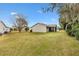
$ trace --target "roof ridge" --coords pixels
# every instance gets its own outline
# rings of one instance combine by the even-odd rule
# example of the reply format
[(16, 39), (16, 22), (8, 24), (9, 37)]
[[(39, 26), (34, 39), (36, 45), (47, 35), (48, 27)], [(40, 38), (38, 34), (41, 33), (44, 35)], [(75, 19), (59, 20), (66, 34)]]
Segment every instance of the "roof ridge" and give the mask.
[(4, 23), (4, 22), (0, 20), (1, 23), (6, 27), (7, 27)]
[(47, 26), (47, 24), (41, 23), (36, 23), (36, 24), (31, 27), (31, 28), (38, 24), (41, 24)]

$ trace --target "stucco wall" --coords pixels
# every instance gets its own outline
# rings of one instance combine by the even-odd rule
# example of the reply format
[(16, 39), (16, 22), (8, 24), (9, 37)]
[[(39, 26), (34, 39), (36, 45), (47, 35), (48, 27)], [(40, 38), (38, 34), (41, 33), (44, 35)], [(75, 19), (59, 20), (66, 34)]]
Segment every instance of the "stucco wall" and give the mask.
[(47, 32), (46, 26), (41, 24), (38, 24), (33, 27), (32, 28), (32, 32)]

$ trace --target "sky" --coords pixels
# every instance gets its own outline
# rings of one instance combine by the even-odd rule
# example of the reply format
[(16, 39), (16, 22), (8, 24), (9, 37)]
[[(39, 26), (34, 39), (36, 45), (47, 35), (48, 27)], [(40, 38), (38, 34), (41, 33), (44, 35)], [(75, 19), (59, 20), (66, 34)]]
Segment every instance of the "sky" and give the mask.
[(42, 8), (45, 8), (43, 7), (47, 8), (49, 4), (47, 3), (3, 3), (1, 4), (0, 2), (0, 20), (2, 20), (5, 24), (5, 25), (10, 27), (13, 26), (13, 15), (11, 15), (15, 12), (19, 14), (21, 14), (25, 16), (27, 21), (28, 21), (28, 26), (30, 27), (37, 23), (41, 23), (50, 24), (55, 24), (59, 25), (59, 16), (56, 10), (55, 10), (52, 12), (43, 13), (42, 10)]

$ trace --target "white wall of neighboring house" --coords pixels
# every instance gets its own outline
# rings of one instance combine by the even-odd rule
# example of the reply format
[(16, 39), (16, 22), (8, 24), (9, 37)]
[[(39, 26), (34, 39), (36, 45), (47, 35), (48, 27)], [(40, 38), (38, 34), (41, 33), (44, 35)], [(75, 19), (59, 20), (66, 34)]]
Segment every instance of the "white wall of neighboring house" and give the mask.
[(5, 28), (5, 31), (10, 32), (10, 28)]
[(41, 24), (38, 24), (32, 27), (32, 32), (47, 32), (47, 29), (45, 25)]
[(47, 25), (48, 24), (38, 23), (36, 24), (29, 29), (33, 31), (29, 31), (32, 32), (56, 32), (57, 31), (56, 27), (57, 29), (57, 25), (53, 24)]
[(0, 22), (0, 34), (3, 34), (5, 32), (9, 32), (11, 30), (5, 26), (1, 20)]

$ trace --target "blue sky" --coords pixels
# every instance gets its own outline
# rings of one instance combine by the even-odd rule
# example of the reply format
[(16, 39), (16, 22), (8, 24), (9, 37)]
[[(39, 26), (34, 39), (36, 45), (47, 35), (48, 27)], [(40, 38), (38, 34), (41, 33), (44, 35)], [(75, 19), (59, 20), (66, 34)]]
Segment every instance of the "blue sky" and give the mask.
[(28, 24), (30, 27), (35, 24), (39, 22), (47, 24), (57, 24), (58, 26), (59, 22), (58, 21), (59, 17), (58, 13), (54, 10), (54, 12), (42, 13), (41, 10), (43, 7), (48, 7), (48, 4), (46, 3), (12, 3), (14, 4), (10, 3), (5, 3), (3, 4), (4, 3), (0, 4), (0, 20), (1, 20), (8, 26), (12, 26), (13, 24), (12, 25), (13, 19), (12, 20), (13, 16), (10, 14), (13, 12), (19, 13), (25, 15), (23, 16), (27, 17)]

